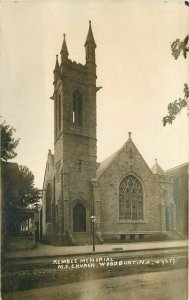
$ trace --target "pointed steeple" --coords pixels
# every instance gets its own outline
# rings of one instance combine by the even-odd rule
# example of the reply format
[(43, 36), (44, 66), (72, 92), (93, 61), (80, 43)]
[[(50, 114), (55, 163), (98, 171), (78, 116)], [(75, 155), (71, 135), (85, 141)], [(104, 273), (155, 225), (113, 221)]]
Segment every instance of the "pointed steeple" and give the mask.
[(96, 49), (96, 44), (94, 38), (91, 25), (91, 21), (89, 21), (89, 28), (85, 44), (84, 46), (86, 47), (88, 44), (92, 44)]
[(63, 42), (61, 52), (60, 51), (61, 56), (61, 60), (62, 62), (68, 59), (68, 57), (69, 53), (68, 53), (66, 41), (65, 34), (63, 34)]
[[(90, 69), (92, 66), (91, 72), (93, 68), (94, 70), (95, 60), (95, 52), (96, 44), (93, 36), (91, 24), (91, 21), (89, 21), (89, 28), (85, 44), (84, 47), (85, 45), (86, 59), (86, 64), (88, 64), (88, 68), (90, 65)], [(95, 72), (95, 70), (92, 71)]]
[(155, 159), (155, 163), (151, 169), (152, 173), (155, 175), (165, 175), (165, 173), (158, 163), (157, 160), (158, 159)]
[(56, 55), (56, 59), (55, 68), (53, 72), (55, 73), (59, 72), (59, 68), (58, 55)]
[(55, 82), (58, 78), (60, 70), (60, 68), (58, 60), (58, 55), (56, 55), (56, 59), (55, 68), (53, 72), (54, 74), (54, 80)]

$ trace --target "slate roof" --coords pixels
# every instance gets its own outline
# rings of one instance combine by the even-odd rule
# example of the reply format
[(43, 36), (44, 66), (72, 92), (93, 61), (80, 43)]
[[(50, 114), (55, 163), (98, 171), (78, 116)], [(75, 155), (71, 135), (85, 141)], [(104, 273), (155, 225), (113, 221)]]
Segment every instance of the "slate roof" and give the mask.
[(107, 158), (100, 163), (99, 164), (96, 171), (97, 178), (101, 176), (104, 172), (111, 164), (114, 160), (119, 154), (123, 149), (125, 147), (126, 143), (122, 146), (122, 147)]

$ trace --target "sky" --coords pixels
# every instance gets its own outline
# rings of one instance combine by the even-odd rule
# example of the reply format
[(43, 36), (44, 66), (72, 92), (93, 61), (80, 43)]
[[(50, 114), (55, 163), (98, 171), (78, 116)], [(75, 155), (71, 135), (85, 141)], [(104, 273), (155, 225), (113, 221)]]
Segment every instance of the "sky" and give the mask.
[(49, 99), (53, 93), (53, 72), (56, 54), (60, 53), (64, 33), (66, 33), (66, 39), (70, 59), (85, 64), (85, 50), (84, 46), (90, 19), (96, 44), (97, 86), (103, 86), (97, 95), (97, 162), (102, 161), (122, 146), (128, 140), (128, 132), (132, 131), (132, 139), (148, 165), (152, 167), (156, 158), (164, 170), (174, 167), (188, 161), (188, 118), (185, 110), (178, 116), (172, 125), (163, 126), (162, 119), (167, 113), (167, 107), (168, 103), (182, 96), (184, 83), (189, 81), (188, 61), (181, 57), (176, 61), (171, 54), (171, 42), (178, 38), (183, 39), (188, 34), (189, 22), (189, 8), (184, 5), (184, 1), (147, 1), (115, 0), (107, 1), (77, 0), (67, 1), (32, 1), (0, 2), (0, 114), (7, 123), (15, 127), (16, 131), (15, 136), (21, 138), (17, 151), (17, 157), (12, 161), (28, 166), (35, 176), (36, 187), (42, 188), (48, 149), (54, 152), (53, 139), (53, 101)]

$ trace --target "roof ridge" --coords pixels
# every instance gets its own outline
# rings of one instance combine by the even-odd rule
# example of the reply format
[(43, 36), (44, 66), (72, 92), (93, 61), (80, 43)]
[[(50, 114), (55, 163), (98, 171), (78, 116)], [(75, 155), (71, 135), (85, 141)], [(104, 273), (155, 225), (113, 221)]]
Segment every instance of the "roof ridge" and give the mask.
[(97, 178), (99, 178), (104, 172), (112, 163), (114, 160), (123, 149), (125, 146), (127, 142), (125, 142), (122, 147), (117, 150), (114, 152), (112, 154), (102, 161), (100, 163), (97, 168)]

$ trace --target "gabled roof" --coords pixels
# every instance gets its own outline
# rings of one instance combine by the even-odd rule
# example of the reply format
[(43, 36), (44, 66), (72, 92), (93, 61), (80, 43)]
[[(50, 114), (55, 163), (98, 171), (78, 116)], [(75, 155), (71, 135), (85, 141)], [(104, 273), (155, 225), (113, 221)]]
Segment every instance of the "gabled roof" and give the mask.
[(156, 158), (155, 163), (151, 169), (152, 173), (155, 175), (167, 175), (165, 173), (159, 164), (158, 163)]
[[(139, 154), (140, 154), (136, 147), (131, 138), (131, 132), (128, 133), (129, 137), (128, 139), (124, 144), (124, 145), (110, 156), (99, 164), (97, 168), (96, 173), (97, 178), (99, 178), (108, 168), (119, 155), (127, 146), (127, 144), (131, 143), (132, 145), (136, 150)], [(149, 168), (148, 165), (147, 167)]]
[(120, 148), (120, 149), (115, 152), (110, 156), (104, 160), (100, 163), (99, 164), (96, 171), (97, 178), (101, 176), (104, 172), (111, 164), (123, 149), (125, 147), (126, 143)]
[[(114, 161), (124, 149), (126, 149), (129, 144), (133, 146), (131, 147), (138, 153), (148, 169), (152, 175), (156, 173), (153, 173), (152, 169), (150, 169), (146, 162), (138, 150), (133, 141), (131, 138), (131, 132), (129, 132), (129, 137), (128, 139), (120, 149), (115, 152), (110, 156), (99, 164), (98, 164), (96, 172), (97, 179), (105, 172)], [(166, 175), (165, 174), (162, 168), (157, 164), (155, 171), (162, 175)]]

